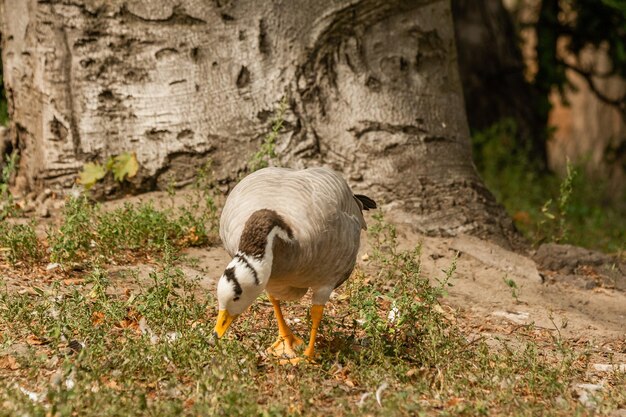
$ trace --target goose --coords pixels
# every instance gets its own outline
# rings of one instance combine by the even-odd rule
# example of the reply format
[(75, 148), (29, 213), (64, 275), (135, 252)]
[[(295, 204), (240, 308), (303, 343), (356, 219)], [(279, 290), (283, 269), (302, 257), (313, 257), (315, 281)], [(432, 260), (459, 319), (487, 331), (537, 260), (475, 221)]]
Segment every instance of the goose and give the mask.
[(354, 268), (360, 243), (360, 232), (367, 229), (362, 211), (377, 208), (376, 203), (366, 196), (354, 194), (343, 177), (329, 168), (319, 167), (298, 170), (268, 166), (247, 176), (233, 188), (226, 201), (220, 219), (220, 237), (226, 250), (232, 258), (217, 283), (218, 316), (214, 330), (215, 337), (221, 338), (234, 320), (248, 308), (263, 291), (267, 292), (278, 323), (278, 339), (267, 351), (277, 356), (299, 361), (294, 349), (304, 343), (288, 327), (281, 310), (281, 302), (299, 300), (309, 289), (313, 292), (310, 313), (312, 323), (309, 342), (303, 356), (312, 361), (315, 354), (315, 341), (324, 308), (333, 290), (349, 278)]

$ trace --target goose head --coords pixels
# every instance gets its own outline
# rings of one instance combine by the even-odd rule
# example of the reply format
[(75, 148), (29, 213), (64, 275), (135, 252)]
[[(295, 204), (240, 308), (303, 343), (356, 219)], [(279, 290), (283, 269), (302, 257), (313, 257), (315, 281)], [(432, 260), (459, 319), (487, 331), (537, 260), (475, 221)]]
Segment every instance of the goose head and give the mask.
[(293, 233), (282, 217), (272, 210), (263, 209), (253, 213), (246, 222), (241, 236), (238, 250), (220, 278), (217, 285), (217, 297), (219, 308), (218, 316), (214, 332), (217, 337), (222, 337), (233, 321), (251, 305), (254, 301), (265, 289), (271, 274), (274, 254), (274, 245), (276, 237), (287, 243), (293, 243)]

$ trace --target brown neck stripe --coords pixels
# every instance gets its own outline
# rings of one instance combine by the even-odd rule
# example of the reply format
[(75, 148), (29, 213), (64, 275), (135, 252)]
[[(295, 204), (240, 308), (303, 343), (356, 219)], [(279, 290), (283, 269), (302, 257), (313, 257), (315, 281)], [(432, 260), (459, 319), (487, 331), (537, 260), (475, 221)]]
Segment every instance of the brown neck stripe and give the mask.
[(276, 227), (283, 229), (288, 234), (289, 238), (293, 238), (293, 231), (279, 214), (272, 210), (266, 209), (262, 209), (254, 212), (248, 219), (241, 236), (239, 244), (239, 251), (247, 255), (262, 259), (265, 255), (265, 250), (267, 243), (267, 238), (270, 232)]

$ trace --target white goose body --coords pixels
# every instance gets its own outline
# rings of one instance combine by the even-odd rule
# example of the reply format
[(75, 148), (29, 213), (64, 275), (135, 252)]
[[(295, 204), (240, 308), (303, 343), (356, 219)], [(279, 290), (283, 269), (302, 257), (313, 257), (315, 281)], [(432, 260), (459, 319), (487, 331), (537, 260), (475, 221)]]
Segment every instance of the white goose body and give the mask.
[(269, 348), (274, 354), (294, 358), (295, 348), (304, 342), (292, 333), (285, 321), (280, 306), (280, 300), (296, 300), (312, 288), (311, 329), (309, 344), (303, 355), (313, 359), (316, 333), (321, 320), (324, 306), (333, 290), (349, 277), (355, 265), (360, 242), (360, 231), (367, 228), (361, 211), (376, 207), (376, 203), (367, 197), (353, 194), (345, 180), (338, 174), (328, 168), (312, 168), (304, 170), (281, 168), (266, 168), (249, 175), (236, 185), (228, 197), (220, 218), (220, 236), (227, 251), (233, 258), (218, 281), (217, 294), (219, 309), (215, 332), (218, 337), (222, 336), (236, 317), (248, 308), (265, 289), (273, 305), (279, 328), (279, 339)]
[(246, 177), (233, 189), (226, 202), (220, 220), (220, 236), (228, 253), (233, 256), (237, 253), (242, 233), (246, 222), (255, 211), (262, 209), (274, 210), (291, 227), (294, 237), (293, 242), (289, 244), (279, 239), (274, 242), (272, 268), (266, 290), (278, 300), (292, 300), (301, 298), (310, 287), (313, 291), (313, 304), (324, 304), (334, 288), (346, 279), (353, 270), (360, 243), (360, 231), (366, 227), (361, 208), (345, 180), (332, 170), (325, 168), (312, 168), (304, 170), (296, 170), (284, 168), (265, 168)]

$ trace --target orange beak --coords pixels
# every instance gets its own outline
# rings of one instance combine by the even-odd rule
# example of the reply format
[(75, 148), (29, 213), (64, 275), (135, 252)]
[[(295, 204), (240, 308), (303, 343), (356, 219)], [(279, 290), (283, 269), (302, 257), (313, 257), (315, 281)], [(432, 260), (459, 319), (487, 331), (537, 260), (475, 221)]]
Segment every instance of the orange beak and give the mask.
[(237, 317), (237, 315), (232, 315), (226, 310), (219, 310), (215, 328), (214, 329), (214, 333), (219, 339), (223, 336), (231, 324)]

